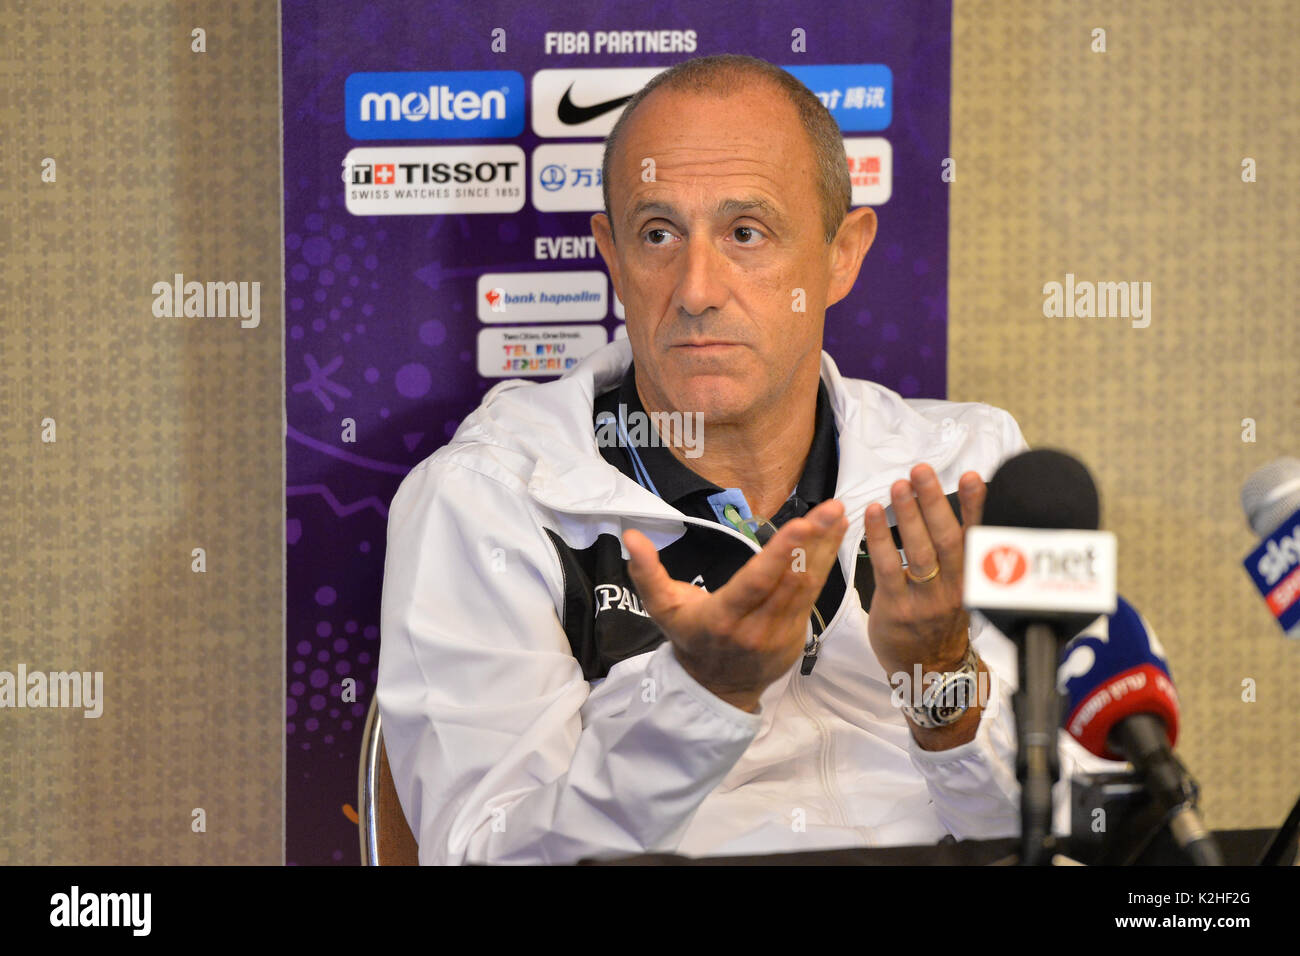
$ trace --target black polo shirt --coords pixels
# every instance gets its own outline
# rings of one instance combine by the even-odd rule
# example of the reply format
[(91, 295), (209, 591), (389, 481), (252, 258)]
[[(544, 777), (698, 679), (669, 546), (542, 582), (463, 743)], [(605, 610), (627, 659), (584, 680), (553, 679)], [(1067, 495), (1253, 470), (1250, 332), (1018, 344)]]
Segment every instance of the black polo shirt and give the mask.
[[(691, 470), (659, 441), (633, 442), (629, 439), (615, 443), (597, 441), (603, 459), (687, 516), (728, 524), (722, 515), (726, 503), (735, 504), (742, 517), (749, 517), (748, 507), (740, 489), (724, 489)], [(776, 529), (792, 518), (801, 517), (821, 502), (834, 497), (838, 472), (838, 438), (828, 392), (824, 382), (819, 382), (813, 438), (802, 474), (792, 494), (769, 521)], [(599, 432), (610, 415), (618, 420), (621, 404), (625, 421), (647, 416), (636, 390), (634, 365), (630, 365), (620, 385), (595, 398), (592, 425)], [(813, 615), (813, 633), (820, 634), (839, 608), (845, 593), (844, 577), (837, 560), (816, 603), (821, 620)], [(765, 544), (775, 532), (767, 523), (750, 524), (760, 544)]]

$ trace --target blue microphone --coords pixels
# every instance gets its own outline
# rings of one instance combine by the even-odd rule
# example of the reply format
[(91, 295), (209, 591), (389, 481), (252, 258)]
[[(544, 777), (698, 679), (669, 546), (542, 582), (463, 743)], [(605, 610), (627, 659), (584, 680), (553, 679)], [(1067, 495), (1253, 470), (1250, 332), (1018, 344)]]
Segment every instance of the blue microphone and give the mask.
[(1197, 785), (1172, 751), (1180, 724), (1178, 699), (1163, 649), (1138, 612), (1124, 598), (1117, 598), (1116, 611), (1097, 620), (1067, 644), (1058, 673), (1058, 686), (1067, 697), (1064, 726), (1068, 733), (1091, 753), (1108, 760), (1127, 760), (1132, 764), (1158, 806), (1167, 814), (1167, 822), (1175, 840), (1197, 865), (1222, 865), (1221, 853), (1196, 813)]
[(1092, 753), (1109, 760), (1126, 760), (1110, 737), (1121, 720), (1136, 714), (1151, 714), (1161, 721), (1169, 748), (1176, 743), (1179, 721), (1179, 704), (1164, 650), (1132, 605), (1119, 596), (1114, 614), (1101, 616), (1066, 645), (1058, 674), (1058, 688), (1067, 696), (1064, 725), (1071, 736)]
[(1241, 492), (1241, 502), (1250, 526), (1261, 542), (1243, 561), (1244, 567), (1287, 637), (1300, 639), (1300, 459), (1283, 457), (1257, 469), (1246, 481)]

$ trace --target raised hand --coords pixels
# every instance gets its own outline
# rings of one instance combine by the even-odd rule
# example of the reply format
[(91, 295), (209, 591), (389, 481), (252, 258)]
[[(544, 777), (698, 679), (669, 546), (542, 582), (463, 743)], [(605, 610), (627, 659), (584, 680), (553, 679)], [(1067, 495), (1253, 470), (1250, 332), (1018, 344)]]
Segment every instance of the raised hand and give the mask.
[(871, 644), (887, 673), (908, 672), (919, 662), (925, 671), (954, 670), (966, 651), (969, 616), (962, 606), (965, 527), (979, 523), (987, 491), (984, 481), (973, 471), (963, 474), (957, 488), (964, 522), (959, 523), (931, 466), (922, 463), (911, 470), (911, 481), (900, 480), (891, 485), (891, 497), (908, 565), (905, 571), (886, 520), (884, 507), (876, 503), (867, 508), (864, 517), (865, 536), (876, 586), (867, 621)]
[(629, 555), (629, 571), (645, 609), (667, 635), (683, 668), (698, 682), (724, 700), (746, 711), (755, 711), (761, 691), (787, 671), (802, 654), (810, 613), (837, 557), (838, 548), (848, 527), (842, 503), (830, 498), (801, 518), (790, 519), (723, 587), (711, 593), (669, 577), (648, 537), (631, 528), (622, 536)]

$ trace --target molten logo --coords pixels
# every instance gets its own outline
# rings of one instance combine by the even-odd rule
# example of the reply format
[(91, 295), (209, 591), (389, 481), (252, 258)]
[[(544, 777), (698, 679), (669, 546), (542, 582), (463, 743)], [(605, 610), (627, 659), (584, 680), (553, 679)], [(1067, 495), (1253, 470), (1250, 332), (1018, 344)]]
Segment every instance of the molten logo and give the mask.
[(1012, 585), (1023, 577), (1027, 570), (1027, 561), (1024, 554), (1016, 548), (1008, 545), (1000, 545), (988, 551), (982, 563), (983, 570), (987, 578), (994, 583), (1005, 586)]

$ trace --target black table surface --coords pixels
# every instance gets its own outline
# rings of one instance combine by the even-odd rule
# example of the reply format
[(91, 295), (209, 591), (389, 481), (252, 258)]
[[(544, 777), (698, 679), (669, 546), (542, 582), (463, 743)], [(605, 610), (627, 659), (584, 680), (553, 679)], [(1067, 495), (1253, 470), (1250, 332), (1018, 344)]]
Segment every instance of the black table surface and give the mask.
[[(705, 865), (850, 866), (914, 866), (918, 865), (977, 866), (1011, 862), (1018, 849), (1018, 838), (992, 840), (944, 841), (937, 844), (871, 848), (863, 847), (752, 855), (701, 857), (694, 858), (670, 853), (647, 854), (615, 859), (582, 861), (582, 865), (652, 865), (675, 866)], [(1250, 866), (1256, 864), (1275, 831), (1266, 828), (1213, 831), (1227, 866)], [(1166, 834), (1154, 840), (1139, 861), (1139, 865), (1167, 866), (1188, 864), (1179, 849)]]

